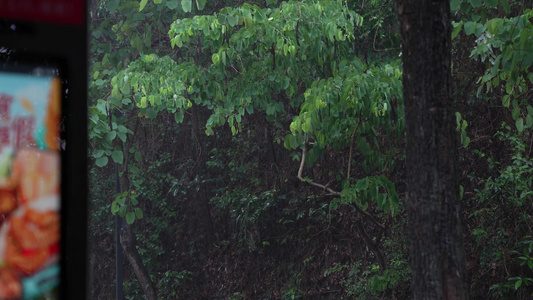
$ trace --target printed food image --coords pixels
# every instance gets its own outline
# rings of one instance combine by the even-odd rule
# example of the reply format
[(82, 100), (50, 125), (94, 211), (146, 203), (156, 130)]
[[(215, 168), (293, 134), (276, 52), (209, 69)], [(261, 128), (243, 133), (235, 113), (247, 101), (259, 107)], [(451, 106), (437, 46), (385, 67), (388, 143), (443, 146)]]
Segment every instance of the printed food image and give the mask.
[(18, 183), (17, 190), (17, 194), (23, 205), (45, 196), (59, 194), (59, 157), (58, 153), (40, 151), (32, 149), (24, 149), (19, 151), (12, 165), (12, 178)]
[(8, 270), (9, 269), (4, 268), (0, 268), (0, 299), (8, 299), (17, 298), (21, 296), (22, 292), (22, 288), (20, 283), (13, 273)]
[(59, 213), (60, 203), (60, 169), (59, 136), (60, 80), (51, 78), (7, 76), (0, 72), (0, 299), (33, 299), (40, 296), (58, 286), (59, 272), (60, 217)]
[(22, 292), (21, 281), (17, 279), (32, 275), (58, 261), (60, 234), (59, 199), (59, 180), (58, 176), (59, 162), (59, 153), (41, 151), (36, 149), (23, 149), (17, 154), (13, 162), (12, 175), (12, 180), (15, 184), (11, 190), (1, 190), (0, 195), (0, 205), (3, 215), (7, 216), (0, 227), (0, 299), (21, 297), (13, 294)]
[[(12, 211), (16, 208), (17, 203), (16, 202), (15, 192), (11, 190), (0, 190), (0, 215), (5, 215)], [(0, 219), (1, 222), (4, 219)]]

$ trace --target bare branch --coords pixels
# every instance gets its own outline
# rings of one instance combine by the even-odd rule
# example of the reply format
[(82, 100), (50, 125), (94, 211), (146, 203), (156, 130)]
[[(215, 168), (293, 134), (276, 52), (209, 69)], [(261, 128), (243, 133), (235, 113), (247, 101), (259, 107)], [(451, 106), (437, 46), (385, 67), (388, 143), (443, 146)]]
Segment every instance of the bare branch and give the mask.
[[(341, 196), (341, 193), (330, 188), (322, 184), (316, 183), (309, 179), (305, 179), (302, 177), (304, 164), (305, 164), (305, 160), (307, 152), (307, 146), (306, 144), (302, 150), (302, 155), (299, 169), (297, 178), (311, 185), (321, 189), (328, 192), (328, 195)], [(356, 205), (354, 205), (355, 210), (363, 215), (367, 217), (375, 224), (382, 229), (385, 230), (385, 226), (377, 221), (371, 214), (363, 210)]]

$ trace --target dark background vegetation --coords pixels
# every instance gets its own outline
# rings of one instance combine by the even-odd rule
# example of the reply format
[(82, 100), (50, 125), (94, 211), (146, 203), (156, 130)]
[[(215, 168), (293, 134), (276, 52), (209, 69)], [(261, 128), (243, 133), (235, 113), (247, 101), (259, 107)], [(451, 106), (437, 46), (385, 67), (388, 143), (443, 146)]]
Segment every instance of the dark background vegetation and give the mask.
[[(127, 196), (135, 199), (125, 213), (142, 210), (142, 219), (138, 214), (131, 226), (137, 240), (136, 248), (161, 299), (407, 299), (409, 295), (409, 270), (407, 252), (405, 201), (405, 161), (403, 133), (388, 132), (378, 128), (375, 134), (376, 148), (396, 166), (369, 173), (362, 165), (367, 162), (364, 154), (351, 152), (349, 133), (344, 142), (323, 147), (313, 163), (304, 167), (305, 176), (335, 191), (342, 191), (347, 165), (351, 163), (351, 178), (362, 178), (371, 175), (384, 176), (393, 182), (398, 196), (398, 214), (378, 208), (375, 201), (369, 201), (365, 210), (376, 222), (361, 212), (360, 204), (343, 201), (341, 196), (298, 179), (302, 149), (287, 149), (284, 143), (294, 116), (300, 113), (300, 107), (290, 105), (291, 97), (284, 91), (270, 94), (272, 101), (284, 104), (283, 112), (272, 115), (264, 109), (242, 117), (240, 133), (233, 134), (228, 125), (213, 127), (214, 134), (207, 136), (205, 125), (212, 113), (211, 107), (195, 103), (184, 113), (182, 123), (177, 123), (173, 112), (159, 111), (156, 117), (147, 117), (136, 109), (107, 109), (119, 114), (113, 121), (124, 125), (130, 131), (126, 141), (113, 141), (111, 145), (123, 147), (120, 175), (129, 179)], [(530, 63), (508, 78), (503, 78), (488, 91), (480, 80), (492, 66), (491, 59), (470, 54), (480, 45), (476, 34), (470, 34), (465, 23), (464, 29), (453, 40), (452, 59), (453, 99), (458, 118), (458, 138), (463, 134), (460, 156), (464, 236), (471, 299), (528, 299), (533, 293), (532, 150), (533, 137), (528, 119), (533, 117), (533, 93)], [(194, 55), (195, 47), (172, 48), (168, 33), (172, 22), (198, 14), (213, 14), (226, 7), (240, 7), (244, 1), (209, 1), (200, 12), (193, 1), (192, 12), (184, 12), (180, 3), (175, 5), (169, 1), (150, 1), (139, 13), (139, 1), (94, 0), (91, 5), (91, 54), (90, 113), (94, 112), (99, 100), (107, 101), (112, 93), (112, 78), (144, 54), (168, 55), (177, 62), (185, 61)], [(115, 219), (111, 207), (116, 198), (114, 156), (108, 153), (109, 163), (96, 162), (102, 155), (101, 134), (92, 127), (90, 159), (96, 163), (90, 167), (90, 274), (89, 299), (112, 299), (115, 293)], [(383, 64), (397, 60), (400, 54), (400, 41), (395, 1), (383, 0), (369, 1), (347, 1), (346, 5), (364, 18), (363, 26), (356, 27), (354, 47), (346, 57), (357, 57), (366, 64)], [(521, 16), (526, 13), (527, 1), (499, 1), (494, 8), (491, 2), (464, 1), (472, 5), (455, 11), (453, 17), (456, 22)], [(125, 293), (127, 299), (143, 299), (143, 291), (130, 265), (125, 261)], [(519, 30), (529, 30), (529, 48), (522, 57), (533, 54), (530, 16)], [(204, 53), (194, 61), (203, 67), (212, 64), (212, 53)], [(281, 7), (279, 1), (249, 1), (259, 7)], [(519, 75), (523, 82), (513, 90), (506, 89), (506, 81), (518, 81)], [(301, 96), (309, 86), (302, 84), (295, 93)], [(501, 99), (510, 94), (512, 101), (507, 106)], [(519, 130), (516, 124), (520, 117), (525, 125)]]

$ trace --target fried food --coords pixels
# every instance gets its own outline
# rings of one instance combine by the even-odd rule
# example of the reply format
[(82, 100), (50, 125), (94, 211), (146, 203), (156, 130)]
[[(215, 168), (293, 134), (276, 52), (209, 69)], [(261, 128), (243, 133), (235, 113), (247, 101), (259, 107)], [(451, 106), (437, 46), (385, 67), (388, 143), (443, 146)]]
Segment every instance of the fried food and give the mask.
[(30, 149), (22, 149), (18, 151), (13, 162), (12, 177), (18, 184), (17, 188), (17, 192), (21, 205), (32, 202), (37, 199), (46, 196), (60, 194), (59, 157), (58, 153), (38, 151)]
[(15, 194), (13, 190), (0, 190), (0, 214), (7, 214), (14, 210), (17, 206), (17, 202)]
[(13, 299), (20, 298), (22, 294), (22, 287), (20, 282), (14, 274), (9, 269), (5, 268), (0, 268), (0, 299)]

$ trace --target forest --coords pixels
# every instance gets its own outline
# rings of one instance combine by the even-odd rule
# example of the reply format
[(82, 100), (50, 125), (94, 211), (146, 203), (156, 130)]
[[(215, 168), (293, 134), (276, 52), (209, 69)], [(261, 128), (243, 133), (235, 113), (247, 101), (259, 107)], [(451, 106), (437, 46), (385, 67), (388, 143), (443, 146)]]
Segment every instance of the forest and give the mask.
[[(533, 287), (533, 12), (530, 0), (456, 0), (446, 1), (380, 0), (208, 0), (92, 0), (89, 9), (89, 202), (89, 299), (116, 299), (117, 291), (116, 251), (124, 252), (122, 294), (127, 299), (532, 299)], [(444, 270), (417, 269), (417, 262), (426, 260)], [(417, 289), (423, 282), (441, 295), (432, 297)], [(425, 163), (429, 157), (449, 174), (441, 175)], [(115, 247), (118, 229), (120, 248)], [(435, 241), (437, 248), (426, 248)]]

